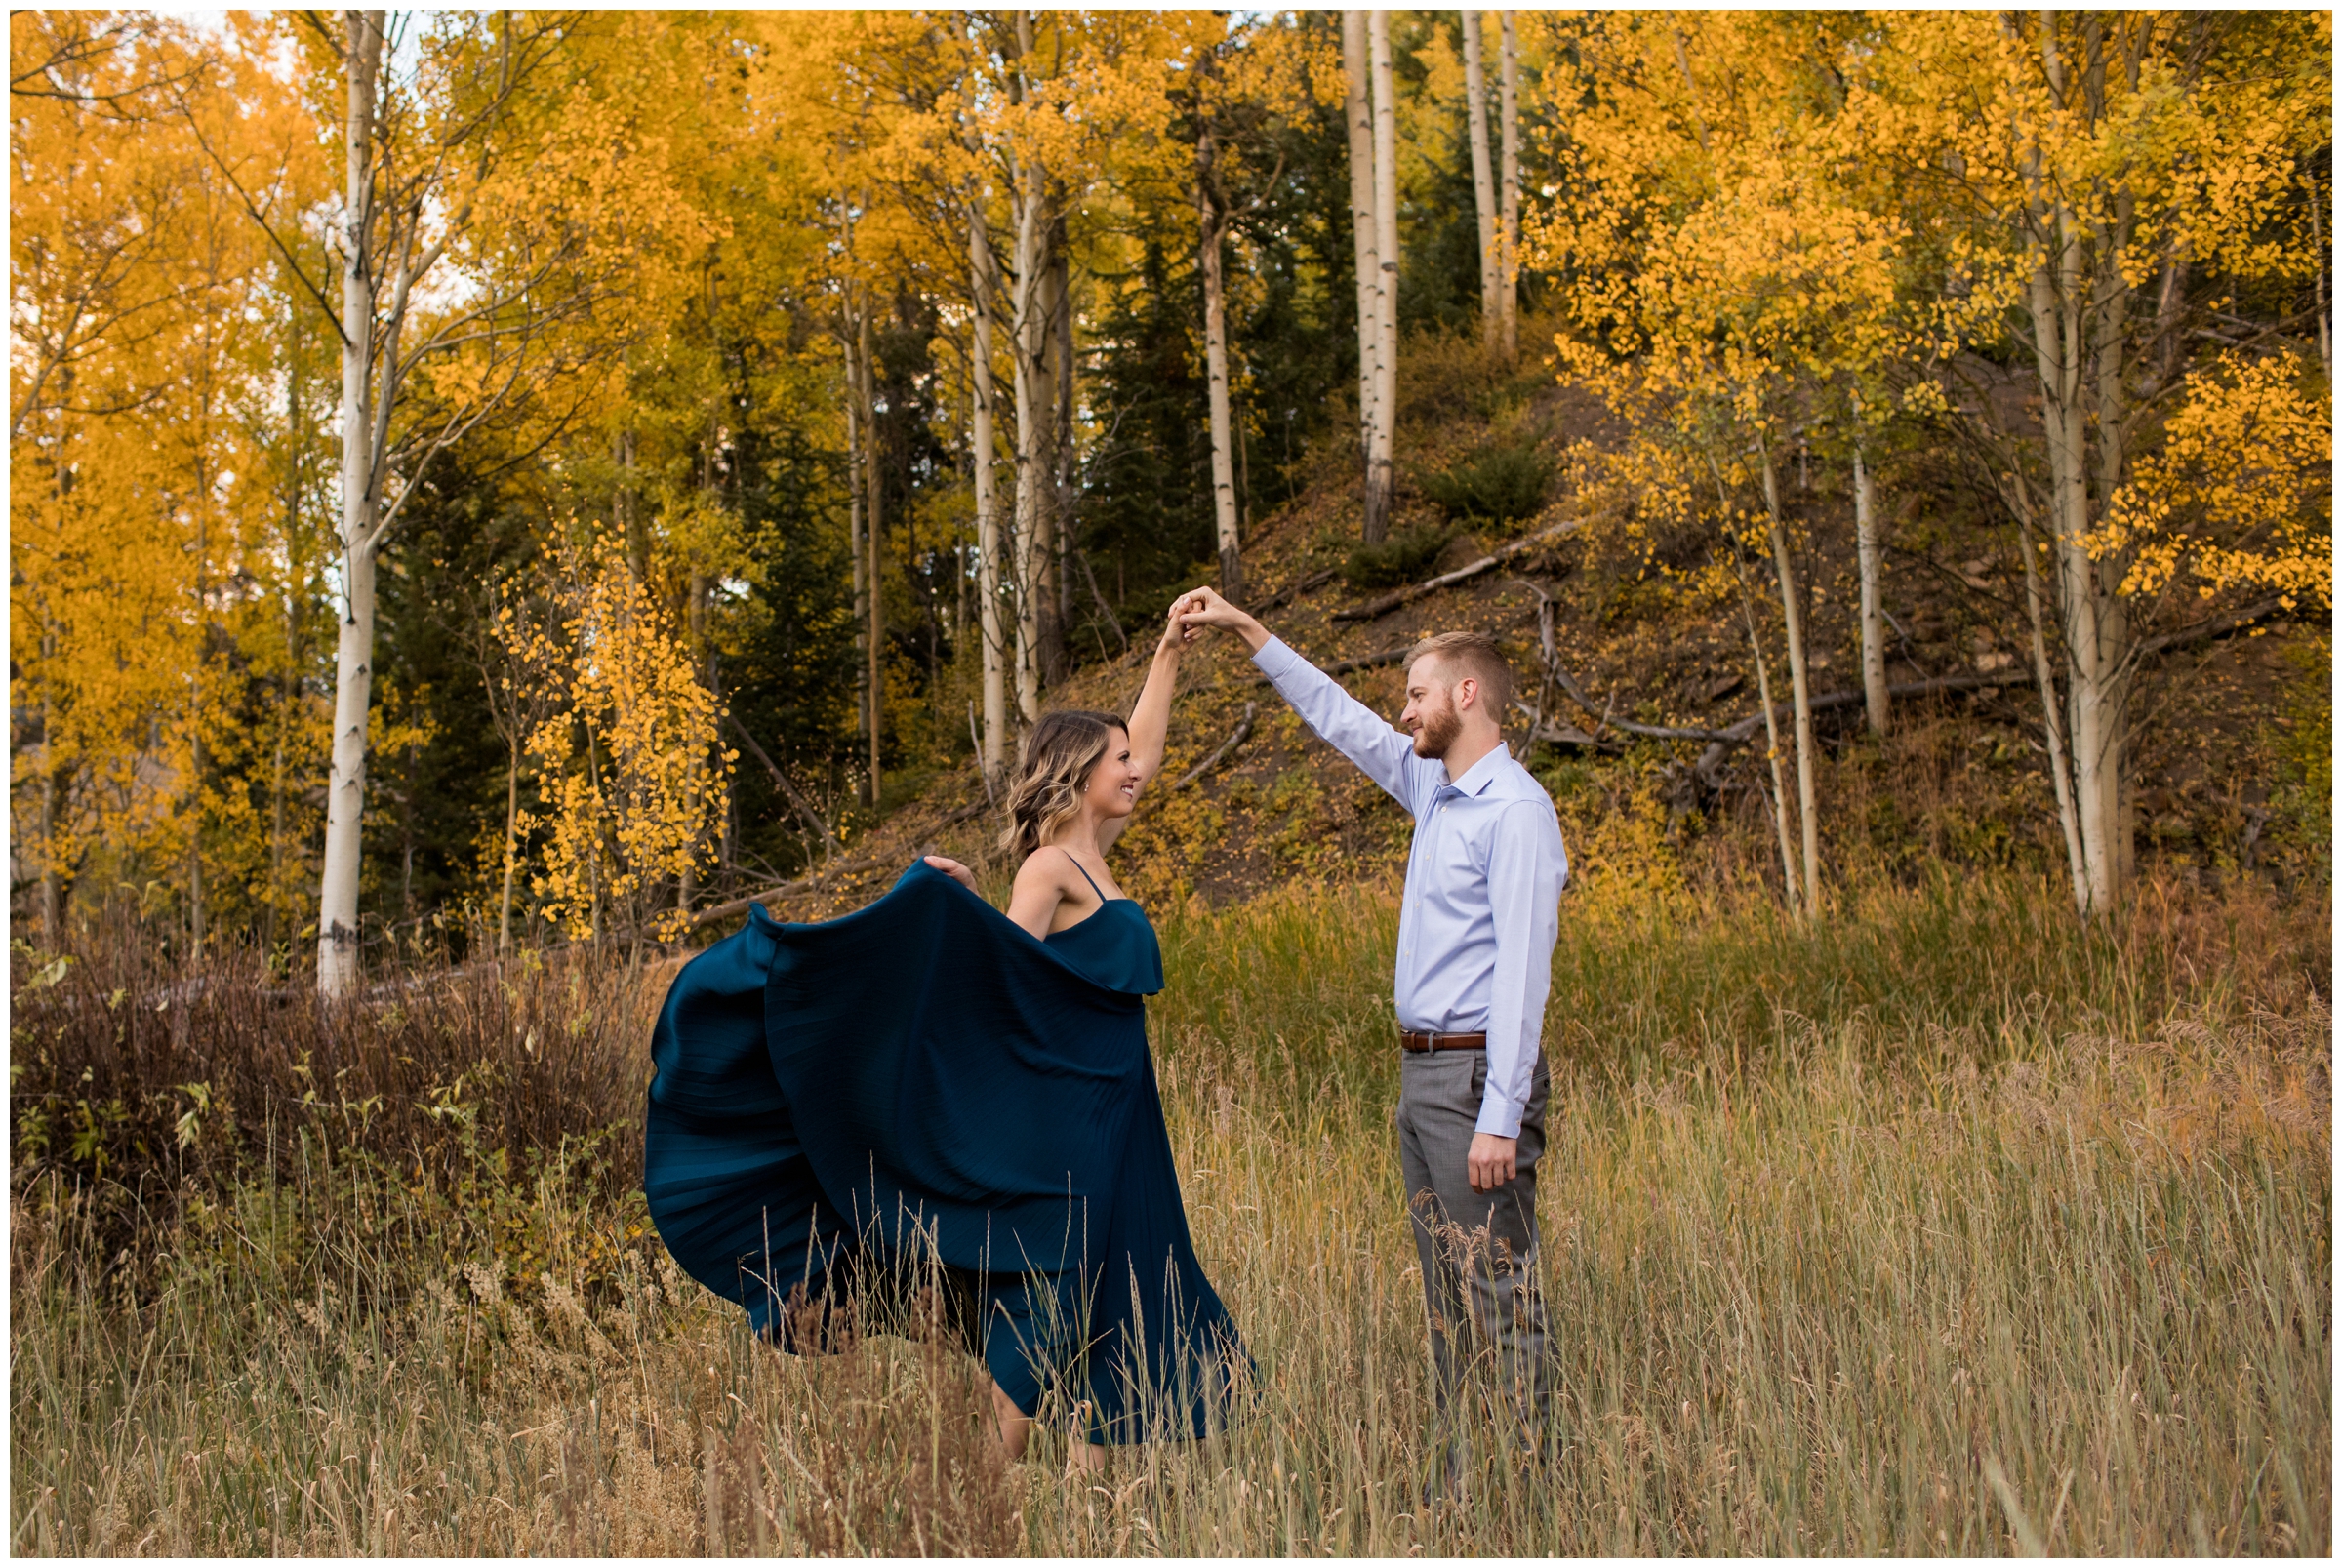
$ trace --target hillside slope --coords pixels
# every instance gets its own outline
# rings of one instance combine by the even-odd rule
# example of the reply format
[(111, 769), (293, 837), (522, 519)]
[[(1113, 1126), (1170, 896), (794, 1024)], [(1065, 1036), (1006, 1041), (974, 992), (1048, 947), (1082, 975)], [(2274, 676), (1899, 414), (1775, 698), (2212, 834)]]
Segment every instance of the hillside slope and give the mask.
[[(1383, 711), (1397, 713), (1401, 665), (1391, 655), (1433, 631), (1476, 626), (1504, 643), (1542, 727), (1514, 712), (1507, 738), (1555, 793), (1580, 886), (1753, 874), (1778, 879), (1761, 736), (1719, 756), (1702, 743), (1644, 739), (1618, 730), (1616, 720), (1706, 730), (1760, 725), (1746, 630), (1736, 598), (1702, 605), (1684, 584), (1707, 551), (1701, 540), (1642, 539), (1632, 527), (1634, 497), (1589, 477), (1617, 433), (1601, 407), (1535, 366), (1506, 377), (1471, 344), (1449, 341), (1417, 354), (1402, 402), (1399, 508), (1393, 537), (1440, 547), (1407, 566), (1418, 583), (1509, 549), (1499, 565), (1372, 614), (1398, 593), (1353, 581), (1360, 489), (1347, 449), (1316, 452), (1299, 499), (1253, 529), (1244, 549), (1248, 600), (1272, 629)], [(2024, 865), (2063, 878), (2062, 853), (2041, 757), (2039, 699), (2020, 644), (2021, 581), (2005, 524), (1919, 453), (1887, 473), (1884, 494), (1899, 495), (1884, 593), (1895, 630), (1889, 680), (1938, 690), (1897, 703), (1893, 734), (1868, 739), (1858, 698), (1818, 713), (1826, 876), (1924, 874), (1929, 866)], [(1409, 825), (1397, 807), (1308, 732), (1256, 674), (1239, 642), (1215, 636), (1186, 660), (1165, 767), (1115, 852), (1118, 877), (1141, 900), (1239, 901), (1295, 878), (1373, 880), (1403, 859)], [(2259, 872), (2317, 895), (2325, 885), (2322, 824), (2287, 784), (2286, 756), (2322, 747), (2324, 628), (2263, 616), (2241, 628), (2209, 618), (2145, 668), (2139, 699), (2138, 841), (2143, 868), (2170, 878)], [(919, 852), (991, 864), (999, 823), (969, 761), (867, 834), (828, 869), (764, 899), (785, 918), (820, 918), (867, 904)], [(1811, 469), (1791, 501), (1808, 525), (1809, 640), (1817, 694), (1858, 687), (1851, 543), (1843, 490)], [(1476, 454), (1534, 447), (1552, 472), (1539, 503), (1504, 525), (1452, 516), (1432, 501), (1443, 473)], [(1127, 712), (1142, 682), (1152, 639), (1140, 629), (1120, 657), (1083, 666), (1047, 701)], [(1553, 599), (1555, 651), (1585, 704), (1539, 677), (1539, 597)], [(1252, 704), (1245, 736), (1200, 778), (1177, 784), (1240, 728)], [(1786, 735), (1786, 682), (1774, 632), (1772, 676)]]

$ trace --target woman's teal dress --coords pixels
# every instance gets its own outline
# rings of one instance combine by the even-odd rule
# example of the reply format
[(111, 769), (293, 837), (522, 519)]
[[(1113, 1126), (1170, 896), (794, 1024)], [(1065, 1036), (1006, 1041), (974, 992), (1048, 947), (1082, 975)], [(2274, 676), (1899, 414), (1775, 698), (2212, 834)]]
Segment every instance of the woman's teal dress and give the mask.
[(1136, 903), (1108, 900), (1094, 915), (1040, 942), (953, 879), (918, 861), (876, 904), (829, 923), (781, 924), (753, 906), (747, 927), (692, 959), (674, 981), (654, 1032), (643, 1184), (652, 1217), (676, 1263), (707, 1288), (746, 1307), (752, 1326), (788, 1349), (807, 1348), (822, 1307), (858, 1281), (879, 1288), (932, 1258), (952, 1283), (963, 1334), (1021, 1410), (1033, 1415), (1049, 1387), (1088, 1406), (1090, 1435), (1105, 1442), (1200, 1434), (1225, 1421), (1235, 1375), (1247, 1364), (1232, 1323), (1193, 1254), (1148, 1045), (1143, 997), (1162, 989), (1159, 945)]

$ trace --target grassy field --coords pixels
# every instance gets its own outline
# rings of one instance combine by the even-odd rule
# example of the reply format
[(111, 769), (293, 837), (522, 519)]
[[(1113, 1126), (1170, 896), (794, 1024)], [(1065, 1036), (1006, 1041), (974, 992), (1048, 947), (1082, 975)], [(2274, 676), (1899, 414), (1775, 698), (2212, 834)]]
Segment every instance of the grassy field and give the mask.
[(1230, 912), (1161, 911), (1171, 983), (1152, 1013), (1162, 1080), (1197, 1247), (1260, 1363), (1253, 1418), (1214, 1444), (1118, 1451), (1103, 1478), (1069, 1478), (1058, 1443), (1012, 1469), (988, 1447), (976, 1365), (932, 1338), (874, 1333), (834, 1358), (780, 1357), (665, 1260), (631, 1188), (648, 1024), (666, 975), (573, 961), (421, 985), (395, 1006), (333, 1021), (231, 987), (141, 1008), (133, 959), (18, 968), (12, 1257), (12, 1547), (29, 1553), (990, 1552), (2330, 1552), (2331, 1218), (2327, 910), (2276, 910), (2257, 894), (2148, 896), (2120, 933), (2078, 935), (2052, 888), (1985, 879), (1853, 896), (1810, 933), (1753, 900), (1684, 896), (1637, 906), (1572, 895), (1547, 1035), (1555, 1077), (1540, 1207), (1561, 1388), (1558, 1427), (1540, 1466), (1477, 1454), (1465, 1506), (1425, 1515), (1428, 1347), (1395, 1174), (1388, 971), (1396, 909), (1389, 894), (1285, 892)]

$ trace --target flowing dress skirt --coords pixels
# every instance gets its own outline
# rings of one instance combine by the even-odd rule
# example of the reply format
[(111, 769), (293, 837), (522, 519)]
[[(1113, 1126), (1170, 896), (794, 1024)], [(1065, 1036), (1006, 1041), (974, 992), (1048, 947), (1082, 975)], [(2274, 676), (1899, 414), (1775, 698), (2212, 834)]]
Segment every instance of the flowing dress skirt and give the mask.
[(915, 862), (888, 895), (857, 913), (820, 924), (781, 924), (753, 907), (747, 928), (695, 957), (676, 978), (655, 1027), (643, 1181), (652, 1217), (675, 1261), (705, 1286), (747, 1308), (752, 1327), (787, 1349), (818, 1349), (807, 1330), (853, 1287), (874, 1292), (940, 1265), (962, 1331), (1019, 1408), (1031, 1415), (1054, 1388), (1101, 1442), (1194, 1436), (1222, 1424), (1248, 1364), (1232, 1320), (1193, 1254), (1147, 1038), (1143, 996), (1162, 986), (1154, 934), (1136, 905), (1122, 900), (1041, 943), (944, 873)]

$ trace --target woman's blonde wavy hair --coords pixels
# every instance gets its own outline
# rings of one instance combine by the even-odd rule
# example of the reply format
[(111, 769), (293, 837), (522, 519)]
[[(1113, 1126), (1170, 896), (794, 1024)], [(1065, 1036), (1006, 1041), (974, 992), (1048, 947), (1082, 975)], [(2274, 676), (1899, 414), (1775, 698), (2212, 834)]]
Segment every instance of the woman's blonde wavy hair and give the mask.
[(1127, 723), (1118, 715), (1094, 710), (1063, 709), (1044, 714), (1026, 739), (1018, 774), (1008, 795), (1009, 824), (1000, 838), (1000, 849), (1023, 859), (1052, 839), (1081, 809), (1083, 782), (1106, 754), (1114, 734), (1127, 734)]

